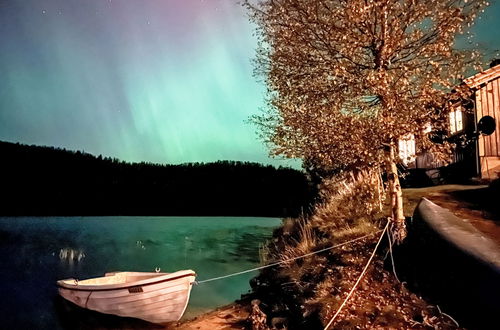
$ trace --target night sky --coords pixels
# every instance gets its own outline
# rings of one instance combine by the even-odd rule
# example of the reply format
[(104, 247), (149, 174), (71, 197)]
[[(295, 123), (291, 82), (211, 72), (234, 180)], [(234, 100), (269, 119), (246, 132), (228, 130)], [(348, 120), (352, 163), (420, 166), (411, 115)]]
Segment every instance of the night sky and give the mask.
[[(252, 61), (257, 41), (252, 35), (254, 28), (249, 22), (244, 9), (233, 0), (0, 0), (0, 140), (61, 147), (114, 157), (129, 161), (143, 161), (164, 163), (203, 162), (226, 159), (287, 165), (292, 163), (268, 158), (265, 146), (257, 139), (256, 128), (244, 121), (262, 107), (265, 88), (252, 77)], [(496, 3), (485, 11), (475, 28), (479, 44), (492, 58), (500, 47), (500, 4)]]

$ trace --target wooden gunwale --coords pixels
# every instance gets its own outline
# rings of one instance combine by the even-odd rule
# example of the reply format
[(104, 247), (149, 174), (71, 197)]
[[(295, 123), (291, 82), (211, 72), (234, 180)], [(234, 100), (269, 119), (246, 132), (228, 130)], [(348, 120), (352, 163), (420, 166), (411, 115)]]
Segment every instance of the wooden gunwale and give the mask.
[(85, 288), (81, 286), (75, 285), (65, 284), (61, 281), (57, 281), (57, 286), (62, 289), (78, 291), (94, 292), (101, 291), (110, 291), (123, 290), (135, 287), (142, 287), (162, 283), (176, 280), (185, 277), (196, 276), (196, 273), (190, 273), (177, 276), (149, 282), (143, 283), (144, 281), (133, 283), (126, 283), (122, 285), (116, 284), (118, 286), (107, 288), (97, 288), (93, 285), (94, 288)]

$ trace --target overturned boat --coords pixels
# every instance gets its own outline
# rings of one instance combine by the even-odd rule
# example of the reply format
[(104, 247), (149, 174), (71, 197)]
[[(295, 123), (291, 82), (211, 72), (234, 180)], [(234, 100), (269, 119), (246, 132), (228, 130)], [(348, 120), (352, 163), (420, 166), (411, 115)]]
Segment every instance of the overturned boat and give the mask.
[(147, 272), (119, 272), (107, 273), (102, 277), (83, 280), (69, 279), (57, 281), (59, 293), (62, 297), (81, 307), (107, 314), (137, 318), (154, 323), (164, 323), (178, 321), (183, 315), (188, 304), (192, 285), (195, 281), (196, 273), (191, 270), (184, 270), (171, 273)]

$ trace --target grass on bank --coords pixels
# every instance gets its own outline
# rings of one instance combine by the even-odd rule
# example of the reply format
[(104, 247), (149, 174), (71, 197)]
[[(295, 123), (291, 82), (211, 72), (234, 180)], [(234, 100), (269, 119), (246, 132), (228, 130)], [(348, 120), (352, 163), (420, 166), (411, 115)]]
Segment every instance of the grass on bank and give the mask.
[[(306, 258), (288, 262), (282, 266), (266, 269), (252, 284), (255, 296), (262, 301), (262, 309), (268, 316), (269, 322), (274, 318), (287, 318), (290, 329), (323, 329), (345, 298), (360, 274), (374, 248), (379, 235), (374, 235), (366, 239), (332, 250)], [(326, 181), (321, 188), (323, 202), (318, 205), (311, 216), (284, 220), (283, 226), (275, 231), (272, 241), (263, 250), (263, 261), (267, 263), (281, 261), (296, 257), (378, 231), (385, 225), (387, 219), (384, 206), (384, 191), (379, 176), (368, 172), (356, 174), (347, 174), (342, 177)], [(430, 305), (406, 289), (384, 265), (388, 250), (386, 244), (384, 248), (380, 249), (360, 284), (339, 316), (338, 320), (331, 329), (344, 329), (367, 328), (424, 329), (430, 327), (453, 329), (458, 326), (435, 307)]]

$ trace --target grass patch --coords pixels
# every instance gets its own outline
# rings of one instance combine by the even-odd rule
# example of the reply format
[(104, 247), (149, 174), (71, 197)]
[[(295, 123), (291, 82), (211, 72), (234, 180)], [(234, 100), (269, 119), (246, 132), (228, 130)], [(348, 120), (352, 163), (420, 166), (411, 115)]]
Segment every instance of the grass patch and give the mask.
[[(362, 172), (355, 174), (349, 174), (326, 181), (321, 188), (323, 201), (317, 205), (312, 215), (295, 219), (285, 219), (282, 226), (274, 232), (273, 238), (262, 251), (262, 260), (268, 263), (283, 261), (354, 239), (369, 234), (373, 235), (360, 241), (308, 257), (290, 261), (278, 267), (267, 268), (251, 283), (255, 296), (262, 301), (262, 309), (267, 315), (270, 322), (274, 318), (287, 318), (290, 329), (322, 329), (336, 311), (357, 279), (372, 252), (378, 238), (376, 234), (387, 222), (384, 212), (384, 194), (378, 174), (367, 172)], [(383, 265), (387, 250), (386, 245), (378, 253), (359, 286), (339, 316), (339, 322), (332, 328), (336, 329), (357, 328), (408, 328), (417, 329), (438, 326), (452, 329), (456, 327), (453, 323), (404, 287)]]

